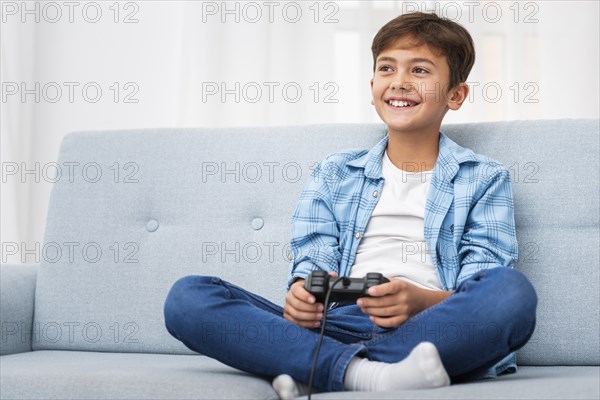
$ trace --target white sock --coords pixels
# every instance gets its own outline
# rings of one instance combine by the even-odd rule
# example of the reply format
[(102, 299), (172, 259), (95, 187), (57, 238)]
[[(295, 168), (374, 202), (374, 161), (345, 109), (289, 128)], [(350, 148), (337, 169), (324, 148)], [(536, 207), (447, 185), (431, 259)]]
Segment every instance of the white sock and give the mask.
[(393, 364), (368, 360), (363, 358), (355, 357), (349, 363), (344, 380), (344, 386), (346, 390), (361, 391), (389, 391), (407, 389), (420, 389), (446, 386), (450, 385), (450, 379), (442, 363), (436, 347), (431, 342), (422, 342), (414, 348), (404, 360)]
[[(273, 380), (272, 385), (275, 390), (279, 396), (281, 400), (291, 400), (297, 397), (303, 396), (308, 394), (308, 386), (297, 382), (290, 376), (286, 374), (283, 374), (278, 376)], [(313, 393), (317, 392), (313, 387)]]

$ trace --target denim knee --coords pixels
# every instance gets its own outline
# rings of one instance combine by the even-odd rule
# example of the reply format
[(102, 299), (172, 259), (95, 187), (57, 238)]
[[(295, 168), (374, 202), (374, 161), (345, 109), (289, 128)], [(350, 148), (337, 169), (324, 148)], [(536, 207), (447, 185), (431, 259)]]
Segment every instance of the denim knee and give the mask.
[(519, 341), (528, 340), (532, 333), (535, 326), (536, 318), (536, 310), (538, 301), (536, 292), (533, 286), (527, 277), (521, 272), (511, 268), (499, 267), (486, 271), (490, 276), (494, 276), (494, 285), (500, 285), (507, 290), (503, 290), (501, 298), (497, 300), (504, 304), (504, 309), (511, 310), (511, 319), (522, 329), (519, 333), (519, 338), (514, 338), (515, 341)]
[(512, 304), (514, 308), (527, 315), (535, 316), (537, 304), (537, 295), (533, 286), (527, 277), (521, 272), (512, 268), (501, 267), (490, 270), (490, 272), (498, 276), (501, 282), (507, 289), (505, 293), (504, 292), (506, 301)]
[(180, 325), (185, 320), (184, 316), (190, 297), (196, 297), (203, 292), (201, 287), (209, 284), (214, 281), (214, 277), (192, 275), (179, 278), (172, 286), (166, 298), (163, 311), (164, 311), (165, 325), (170, 334), (177, 338)]

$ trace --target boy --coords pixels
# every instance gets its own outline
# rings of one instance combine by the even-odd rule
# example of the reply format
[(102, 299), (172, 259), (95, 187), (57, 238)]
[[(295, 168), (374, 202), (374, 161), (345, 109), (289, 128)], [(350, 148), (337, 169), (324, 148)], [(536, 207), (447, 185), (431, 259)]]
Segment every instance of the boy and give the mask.
[[(314, 386), (323, 391), (359, 390), (376, 391), (441, 387), (450, 383), (516, 371), (514, 352), (528, 341), (534, 329), (537, 298), (533, 287), (522, 274), (512, 269), (518, 255), (509, 172), (498, 163), (457, 145), (439, 131), (445, 112), (459, 109), (468, 95), (467, 77), (474, 62), (474, 48), (470, 35), (462, 26), (433, 14), (413, 13), (399, 16), (381, 28), (373, 40), (374, 75), (371, 81), (373, 105), (387, 126), (387, 135), (370, 151), (341, 152), (330, 155), (318, 165), (301, 196), (292, 219), (292, 258), (288, 293), (283, 308), (218, 278), (193, 276), (183, 278), (174, 284), (165, 304), (165, 318), (168, 331), (188, 347), (233, 367), (275, 379), (274, 386), (283, 399), (298, 394), (300, 386), (308, 382), (324, 306), (303, 288), (304, 281), (312, 270), (323, 270), (340, 276), (363, 277), (369, 272), (381, 272), (391, 281), (368, 289), (370, 296), (359, 299), (355, 304), (336, 304), (328, 312), (326, 331), (315, 374)], [(266, 339), (251, 343), (240, 340), (225, 343), (216, 335), (201, 335), (203, 323), (211, 322), (216, 326), (225, 321), (265, 327), (255, 336)], [(273, 339), (274, 326), (289, 334)]]

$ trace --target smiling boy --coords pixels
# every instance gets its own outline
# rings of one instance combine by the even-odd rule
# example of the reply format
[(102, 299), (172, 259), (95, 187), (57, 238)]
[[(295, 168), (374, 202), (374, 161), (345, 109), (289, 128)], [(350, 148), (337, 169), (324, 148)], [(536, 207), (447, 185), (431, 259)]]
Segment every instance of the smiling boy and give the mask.
[[(288, 294), (283, 308), (218, 278), (193, 276), (180, 279), (171, 290), (164, 306), (167, 330), (189, 348), (244, 371), (275, 378), (274, 386), (283, 399), (300, 393), (298, 383), (307, 384), (324, 307), (302, 285), (311, 271), (322, 270), (341, 276), (362, 277), (369, 272), (381, 272), (391, 281), (368, 289), (371, 297), (360, 298), (355, 304), (337, 304), (329, 310), (324, 340), (317, 366), (314, 386), (325, 391), (357, 390), (376, 391), (441, 387), (453, 383), (517, 370), (513, 352), (526, 344), (534, 330), (537, 299), (534, 289), (524, 275), (512, 269), (518, 256), (509, 173), (501, 164), (457, 145), (439, 130), (447, 110), (459, 110), (468, 95), (467, 77), (476, 58), (471, 37), (462, 26), (433, 14), (413, 13), (399, 16), (380, 29), (373, 41), (374, 74), (371, 82), (373, 106), (387, 126), (387, 135), (371, 150), (336, 152), (317, 164), (292, 216), (291, 265)], [(262, 341), (247, 342), (240, 340), (223, 343), (223, 336), (200, 334), (205, 323), (223, 326), (223, 320), (263, 327)], [(272, 338), (275, 325), (282, 333), (297, 328), (297, 334)]]

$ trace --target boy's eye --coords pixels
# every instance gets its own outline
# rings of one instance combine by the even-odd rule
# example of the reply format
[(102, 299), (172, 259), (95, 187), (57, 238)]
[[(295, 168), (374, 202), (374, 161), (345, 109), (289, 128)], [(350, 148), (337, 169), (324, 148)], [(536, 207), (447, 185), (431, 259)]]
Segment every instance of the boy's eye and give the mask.
[(392, 71), (392, 68), (388, 65), (383, 65), (379, 67), (378, 70), (382, 72), (387, 72)]
[(420, 67), (415, 67), (413, 70), (414, 73), (422, 74), (427, 73), (429, 72), (425, 69)]

